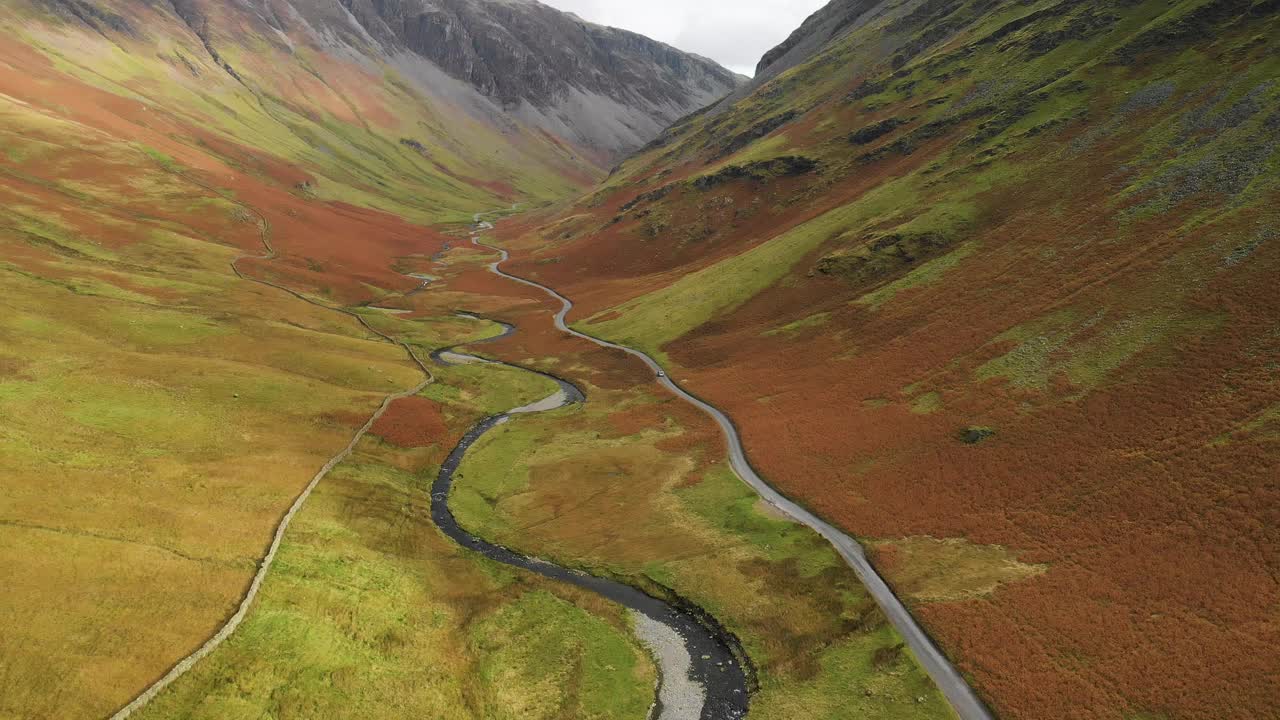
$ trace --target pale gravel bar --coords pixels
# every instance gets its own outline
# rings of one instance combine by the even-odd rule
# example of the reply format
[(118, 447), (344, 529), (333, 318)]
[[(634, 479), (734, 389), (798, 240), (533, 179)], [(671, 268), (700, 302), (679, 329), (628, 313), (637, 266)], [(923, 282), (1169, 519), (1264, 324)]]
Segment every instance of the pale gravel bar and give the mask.
[(655, 706), (656, 713), (651, 714), (650, 720), (699, 720), (706, 702), (705, 688), (691, 679), (692, 659), (685, 645), (684, 639), (671, 627), (641, 612), (631, 610), (636, 637), (649, 649), (659, 667), (658, 700)]

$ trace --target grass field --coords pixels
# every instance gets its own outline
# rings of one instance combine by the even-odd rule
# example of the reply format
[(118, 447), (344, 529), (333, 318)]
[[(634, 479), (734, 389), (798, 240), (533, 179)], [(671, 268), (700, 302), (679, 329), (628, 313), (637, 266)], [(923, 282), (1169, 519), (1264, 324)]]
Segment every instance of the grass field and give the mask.
[[(459, 220), (495, 204), (499, 176), (512, 180), (530, 197), (561, 195), (580, 182), (557, 175), (562, 149), (511, 145), (492, 158), (496, 134), (486, 127), (453, 123), (392, 82), (370, 84), (365, 72), (336, 64), (255, 69), (265, 86), (292, 88), (289, 72), (310, 78), (297, 104), (275, 104), (177, 43), (157, 52), (140, 37), (124, 43), (43, 25), (22, 5), (9, 5), (0, 14), (15, 31), (0, 39), (0, 398), (0, 562), (13, 571), (0, 610), (0, 717), (103, 717), (117, 709), (210, 636), (236, 607), (283, 513), (318, 469), (344, 446), (386, 396), (417, 385), (423, 377), (402, 351), (329, 306), (392, 295), (415, 284), (398, 270), (440, 250), (444, 237), (419, 223)], [(299, 695), (278, 694), (277, 679), (342, 714), (350, 694), (329, 682), (355, 658), (378, 662), (368, 643), (403, 663), (401, 673), (420, 672), (421, 644), (396, 655), (397, 631), (429, 643), (432, 623), (464, 649), (473, 646), (464, 621), (435, 614), (452, 606), (474, 623), (507, 605), (546, 620), (545, 644), (583, 656), (585, 669), (631, 656), (634, 678), (539, 677), (543, 703), (556, 704), (557, 687), (648, 700), (653, 670), (631, 644), (623, 615), (580, 601), (600, 617), (579, 646), (566, 631), (585, 611), (563, 599), (548, 602), (541, 587), (505, 589), (511, 582), (456, 559), (477, 582), (471, 601), (449, 606), (442, 569), (426, 584), (423, 570), (361, 535), (343, 550), (365, 549), (364, 563), (345, 569), (342, 554), (309, 553), (305, 543), (334, 529), (320, 516), (285, 552), (282, 571), (233, 653), (282, 650), (289, 660), (251, 686), (180, 712), (209, 717), (256, 716), (253, 707), (299, 713)], [(349, 585), (387, 583), (384, 602), (359, 619), (381, 623), (378, 637), (346, 637), (316, 616), (304, 627), (292, 599), (315, 600), (341, 578)], [(521, 376), (482, 387), (460, 374), (449, 402), (458, 421), (477, 416), (477, 406), (541, 393), (538, 383)], [(344, 512), (372, 513), (416, 479), (363, 458), (336, 482), (367, 490), (367, 509), (339, 503)], [(405, 127), (428, 119), (442, 149), (434, 166), (400, 142)], [(457, 665), (439, 668), (438, 698), (405, 700), (418, 711), (463, 692)], [(443, 167), (462, 165), (478, 145), (487, 153), (480, 186), (448, 177)], [(232, 265), (245, 275), (291, 286), (317, 304), (235, 275)], [(466, 690), (477, 703), (499, 690), (476, 681)], [(170, 72), (184, 53), (199, 81)], [(466, 663), (479, 664), (488, 651), (475, 650)], [(252, 67), (252, 53), (229, 58)], [(427, 597), (421, 607), (391, 607)], [(280, 255), (268, 263), (267, 241)]]
[[(376, 341), (351, 320), (266, 288), (237, 280), (229, 270), (237, 245), (257, 243), (257, 227), (237, 220), (231, 207), (156, 170), (122, 164), (130, 156), (104, 144), (101, 159), (79, 157), (77, 167), (164, 188), (149, 217), (140, 217), (132, 207), (96, 201), (65, 207), (61, 181), (32, 173), (58, 174), (60, 165), (31, 157), (2, 182), (10, 210), (0, 231), (0, 300), (5, 372), (0, 376), (0, 472), (6, 477), (0, 521), (4, 563), (14, 569), (15, 592), (5, 593), (1, 657), (23, 659), (4, 663), (1, 711), (19, 716), (102, 715), (207, 636), (236, 603), (279, 515), (310, 477), (348, 438), (352, 430), (327, 419), (335, 413), (371, 413), (384, 395), (415, 385), (419, 376), (395, 347)], [(8, 128), (19, 132), (25, 120), (51, 137), (71, 129), (9, 107)], [(199, 205), (190, 226), (176, 220)]]
[(406, 453), (372, 438), (321, 487), (295, 525), (251, 618), (228, 644), (139, 716), (145, 718), (376, 717), (397, 718), (632, 718), (642, 715), (652, 700), (655, 675), (649, 659), (631, 637), (625, 613), (598, 600), (475, 558), (438, 533), (429, 519), (428, 475), (449, 437), (428, 452)]

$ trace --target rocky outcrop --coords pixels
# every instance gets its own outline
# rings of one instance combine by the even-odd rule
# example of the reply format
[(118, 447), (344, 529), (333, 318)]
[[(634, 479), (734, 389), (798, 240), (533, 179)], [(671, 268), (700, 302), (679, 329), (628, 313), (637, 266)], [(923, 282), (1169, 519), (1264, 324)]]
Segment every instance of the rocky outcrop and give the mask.
[(136, 30), (127, 19), (107, 9), (101, 8), (83, 0), (42, 0), (39, 6), (66, 20), (77, 22), (101, 34), (112, 31), (132, 36), (136, 34)]
[(876, 0), (835, 0), (811, 16), (781, 44), (764, 55), (756, 68), (756, 77), (760, 80), (771, 78), (807, 60), (841, 34), (861, 25), (878, 13), (873, 12), (880, 3)]

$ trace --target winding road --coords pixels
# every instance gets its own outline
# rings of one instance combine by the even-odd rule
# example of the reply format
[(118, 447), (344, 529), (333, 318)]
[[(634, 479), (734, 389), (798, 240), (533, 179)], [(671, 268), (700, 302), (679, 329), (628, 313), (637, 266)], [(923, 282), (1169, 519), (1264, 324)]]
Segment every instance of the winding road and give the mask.
[[(640, 360), (654, 372), (658, 382), (678, 397), (700, 409), (717, 423), (725, 436), (732, 468), (741, 479), (781, 513), (814, 530), (828, 540), (854, 571), (922, 666), (942, 692), (961, 720), (994, 720), (993, 714), (870, 563), (860, 543), (776, 490), (755, 471), (748, 459), (739, 433), (733, 422), (723, 411), (680, 387), (652, 357), (638, 350), (601, 339), (573, 329), (565, 321), (574, 306), (573, 302), (553, 289), (535, 282), (503, 271), (500, 266), (511, 258), (507, 250), (482, 243), (478, 233), (471, 236), (475, 245), (500, 253), (500, 259), (490, 265), (490, 270), (500, 276), (539, 290), (560, 302), (562, 306), (554, 319), (557, 329), (600, 346), (622, 351)], [(494, 228), (476, 216), (476, 231)]]
[[(650, 716), (654, 720), (735, 720), (746, 715), (749, 703), (748, 676), (736, 657), (743, 656), (734, 637), (690, 608), (680, 608), (620, 582), (591, 575), (520, 554), (477, 537), (460, 526), (448, 504), (455, 476), (469, 449), (487, 433), (519, 415), (551, 411), (587, 400), (581, 389), (556, 376), (505, 363), (462, 355), (449, 348), (431, 354), (434, 361), (444, 366), (477, 361), (534, 372), (554, 380), (561, 389), (549, 399), (487, 418), (470, 428), (444, 462), (431, 490), (433, 520), (443, 533), (459, 544), (495, 561), (594, 592), (634, 611), (637, 634), (651, 650), (660, 670), (658, 697)], [(504, 324), (503, 338), (515, 331), (513, 326)], [(477, 342), (493, 342), (497, 337)]]
[[(545, 401), (487, 418), (470, 429), (446, 460), (432, 488), (432, 517), (437, 526), (454, 541), (494, 560), (595, 592), (637, 612), (636, 628), (642, 640), (649, 644), (664, 674), (651, 718), (658, 720), (734, 720), (746, 716), (749, 705), (748, 676), (737, 657), (745, 657), (735, 639), (697, 608), (673, 605), (620, 582), (593, 576), (523, 555), (471, 535), (458, 524), (447, 503), (456, 472), (469, 449), (485, 434), (521, 414), (548, 411), (587, 400), (581, 390), (561, 378), (541, 373), (559, 383), (560, 392)], [(717, 422), (726, 437), (731, 465), (739, 477), (782, 513), (818, 532), (830, 542), (854, 570), (962, 720), (994, 720), (990, 712), (871, 565), (858, 542), (779, 493), (753, 471), (736, 428), (727, 414), (676, 385), (654, 359), (642, 352), (574, 330), (565, 323), (574, 303), (553, 289), (503, 271), (500, 266), (509, 259), (508, 251), (482, 243), (478, 232), (493, 227), (477, 218), (472, 243), (499, 253), (501, 259), (489, 265), (492, 273), (544, 292), (563, 305), (554, 318), (557, 329), (605, 348), (620, 350), (643, 361), (669, 391), (703, 411)], [(209, 639), (113, 715), (110, 720), (124, 720), (143, 707), (227, 640), (245, 619), (275, 559), (289, 525), (320, 482), (354, 451), (357, 444), (395, 400), (418, 394), (435, 379), (427, 365), (408, 345), (375, 328), (355, 311), (323, 305), (291, 289), (243, 274), (236, 264), (249, 255), (234, 258), (231, 270), (243, 279), (276, 288), (309, 303), (351, 316), (379, 339), (401, 347), (427, 378), (414, 388), (388, 396), (346, 446), (317, 472), (277, 525), (270, 544), (234, 614)], [(276, 258), (267, 218), (251, 206), (236, 202), (260, 217), (264, 261)], [(456, 354), (438, 351), (431, 359), (446, 366)], [(191, 178), (184, 178), (221, 196), (219, 191)], [(683, 677), (667, 677), (676, 666)], [(681, 689), (680, 697), (673, 697), (673, 688)], [(508, 325), (503, 336), (515, 331)]]

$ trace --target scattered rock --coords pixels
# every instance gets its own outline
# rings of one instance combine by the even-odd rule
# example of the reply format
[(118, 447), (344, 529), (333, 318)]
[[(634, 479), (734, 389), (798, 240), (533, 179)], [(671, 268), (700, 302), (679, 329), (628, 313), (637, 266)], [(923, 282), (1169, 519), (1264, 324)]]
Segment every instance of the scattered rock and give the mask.
[(893, 117), (862, 128), (849, 136), (848, 141), (855, 145), (867, 145), (889, 134), (909, 121), (899, 118)]
[(1117, 111), (1123, 115), (1128, 115), (1157, 108), (1172, 98), (1176, 88), (1176, 83), (1172, 80), (1162, 80), (1150, 84), (1131, 94)]
[(954, 243), (955, 238), (941, 232), (894, 232), (868, 238), (854, 248), (837, 251), (820, 259), (814, 269), (817, 273), (842, 279), (857, 284), (883, 279), (901, 272), (942, 253)]
[(972, 426), (960, 431), (959, 436), (960, 441), (969, 445), (976, 445), (985, 441), (995, 436), (996, 432), (993, 428), (985, 427)]
[(793, 109), (766, 119), (754, 125), (723, 143), (713, 159), (720, 159), (733, 154), (753, 143), (769, 135), (798, 117), (799, 113)]
[(716, 173), (697, 178), (690, 184), (697, 190), (705, 191), (732, 181), (746, 179), (754, 181), (765, 181), (774, 178), (796, 176), (816, 172), (820, 165), (813, 159), (801, 156), (784, 156), (768, 160), (753, 162), (746, 165), (731, 165)]
[(674, 188), (672, 185), (666, 185), (655, 190), (644, 193), (623, 205), (620, 209), (620, 213), (625, 213), (639, 205), (657, 201), (662, 199), (671, 193)]
[(1192, 42), (1216, 36), (1218, 27), (1250, 11), (1250, 2), (1246, 0), (1211, 0), (1188, 12), (1173, 17), (1141, 33), (1113, 52), (1108, 59), (1109, 64), (1129, 65), (1134, 63), (1141, 54), (1157, 50), (1172, 50)]
[(1266, 242), (1274, 240), (1280, 234), (1273, 230), (1267, 229), (1256, 234), (1254, 238), (1236, 248), (1222, 260), (1225, 267), (1233, 267), (1245, 261), (1252, 255)]

